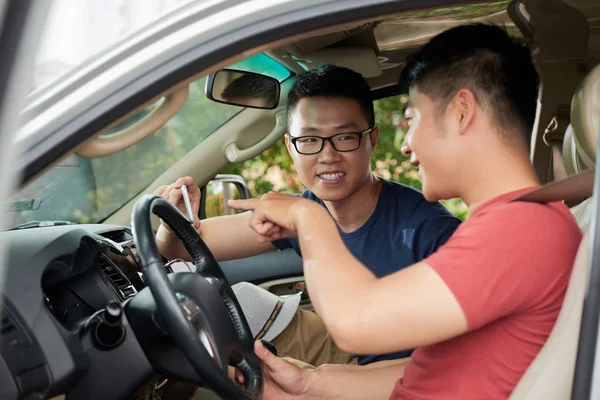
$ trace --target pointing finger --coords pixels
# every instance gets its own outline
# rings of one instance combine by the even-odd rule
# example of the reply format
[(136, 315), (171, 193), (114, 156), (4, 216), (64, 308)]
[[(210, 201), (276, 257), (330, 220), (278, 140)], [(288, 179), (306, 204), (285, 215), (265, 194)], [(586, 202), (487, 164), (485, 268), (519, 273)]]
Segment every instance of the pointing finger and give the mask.
[(257, 199), (249, 199), (241, 200), (243, 199), (240, 199), (236, 200), (228, 200), (228, 206), (231, 208), (243, 210), (254, 210), (259, 204), (259, 200)]

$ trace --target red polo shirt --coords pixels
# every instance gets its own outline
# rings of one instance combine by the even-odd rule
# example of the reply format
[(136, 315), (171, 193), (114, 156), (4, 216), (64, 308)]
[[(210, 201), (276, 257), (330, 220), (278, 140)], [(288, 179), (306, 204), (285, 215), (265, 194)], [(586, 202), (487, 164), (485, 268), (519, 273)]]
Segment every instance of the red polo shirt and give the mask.
[(509, 397), (514, 388), (549, 336), (560, 310), (582, 233), (567, 207), (560, 203), (542, 204), (510, 201), (525, 191), (520, 191), (500, 196), (479, 206), (438, 251), (425, 260), (443, 279), (458, 301), (467, 319), (469, 332), (444, 342), (419, 348), (415, 350), (402, 378), (396, 383), (391, 399), (504, 399)]

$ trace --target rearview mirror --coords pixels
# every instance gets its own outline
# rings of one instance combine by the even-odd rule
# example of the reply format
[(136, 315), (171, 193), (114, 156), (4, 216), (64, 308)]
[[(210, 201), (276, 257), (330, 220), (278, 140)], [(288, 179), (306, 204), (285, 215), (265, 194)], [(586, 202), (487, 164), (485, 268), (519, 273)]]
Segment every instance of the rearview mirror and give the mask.
[(277, 79), (264, 75), (245, 71), (229, 69), (224, 69), (214, 73), (210, 74), (206, 82), (205, 90), (207, 98), (217, 102), (245, 107), (264, 109), (273, 109), (278, 106), (280, 93), (280, 84)]

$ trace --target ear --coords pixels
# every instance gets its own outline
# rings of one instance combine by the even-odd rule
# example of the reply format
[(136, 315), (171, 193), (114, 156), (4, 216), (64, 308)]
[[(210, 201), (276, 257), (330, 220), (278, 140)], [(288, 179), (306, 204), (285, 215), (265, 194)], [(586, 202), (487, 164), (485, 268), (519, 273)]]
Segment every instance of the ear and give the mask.
[(455, 96), (452, 117), (455, 121), (458, 130), (461, 135), (467, 132), (472, 125), (477, 114), (479, 107), (476, 97), (472, 90), (464, 88), (459, 90)]
[(369, 136), (370, 136), (371, 147), (372, 151), (374, 151), (376, 147), (379, 135), (379, 128), (377, 127), (375, 127), (371, 132)]
[(289, 139), (289, 138), (286, 133), (284, 137), (285, 139), (285, 144), (289, 155), (293, 157), (293, 150), (292, 148), (293, 146)]

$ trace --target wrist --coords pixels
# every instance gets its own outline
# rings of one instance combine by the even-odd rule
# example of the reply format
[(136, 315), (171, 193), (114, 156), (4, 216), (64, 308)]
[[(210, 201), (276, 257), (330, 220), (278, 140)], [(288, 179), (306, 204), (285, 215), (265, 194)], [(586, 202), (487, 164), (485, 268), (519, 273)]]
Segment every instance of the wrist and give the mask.
[(312, 221), (322, 220), (322, 218), (327, 218), (328, 216), (326, 209), (322, 206), (314, 201), (302, 199), (303, 200), (298, 201), (292, 206), (290, 211), (293, 223), (297, 230), (300, 224), (305, 223)]
[(326, 385), (324, 383), (325, 379), (322, 375), (322, 371), (318, 369), (313, 369), (309, 370), (305, 370), (306, 374), (306, 388), (304, 392), (307, 399), (316, 399), (314, 400), (330, 398), (328, 397)]

